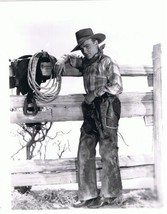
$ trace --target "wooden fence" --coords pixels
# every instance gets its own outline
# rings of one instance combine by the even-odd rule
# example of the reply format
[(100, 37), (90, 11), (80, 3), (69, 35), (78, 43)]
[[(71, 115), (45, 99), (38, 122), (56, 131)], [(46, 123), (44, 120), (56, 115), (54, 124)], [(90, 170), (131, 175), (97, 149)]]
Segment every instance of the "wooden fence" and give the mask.
[[(131, 77), (138, 77), (145, 76), (148, 81), (148, 86), (153, 87), (153, 90), (149, 92), (130, 92), (119, 95), (122, 105), (121, 117), (131, 117), (140, 116), (144, 118), (146, 125), (153, 125), (154, 131), (154, 142), (155, 157), (150, 155), (132, 156), (120, 156), (120, 166), (123, 183), (127, 181), (133, 181), (136, 179), (144, 179), (149, 182), (145, 182), (140, 185), (140, 181), (128, 187), (133, 188), (154, 188), (160, 196), (161, 192), (161, 189), (158, 184), (160, 180), (160, 169), (159, 164), (160, 158), (161, 123), (161, 71), (160, 64), (161, 46), (159, 43), (153, 47), (153, 66), (144, 66), (138, 67), (124, 66), (120, 66), (122, 76)], [(24, 162), (12, 164), (12, 186), (41, 185), (73, 183), (77, 183), (77, 174), (76, 159), (61, 159), (57, 160), (28, 160)], [(53, 121), (75, 121), (82, 120), (81, 102), (83, 101), (83, 95), (81, 94), (74, 95), (58, 96), (57, 99), (47, 104), (38, 102), (37, 105), (41, 107), (48, 107), (43, 109), (35, 116), (25, 116), (22, 111), (24, 96), (10, 96), (10, 117), (11, 123), (28, 123)], [(77, 70), (67, 65), (65, 76), (73, 76), (78, 77)], [(101, 171), (101, 165), (100, 158), (97, 158), (96, 163), (98, 181), (100, 181)]]
[[(15, 162), (15, 164), (12, 164), (12, 186), (25, 186), (29, 185), (33, 186), (38, 185), (44, 185), (67, 184), (78, 183), (77, 174), (77, 158), (72, 159), (68, 159), (46, 160), (27, 160), (23, 162), (19, 163), (20, 162)], [(120, 156), (119, 158), (121, 174), (124, 189), (150, 188), (154, 190), (153, 176), (154, 178), (154, 161), (152, 156), (146, 155), (131, 156)], [(101, 181), (101, 173), (102, 167), (101, 160), (98, 156), (96, 159), (97, 181)]]

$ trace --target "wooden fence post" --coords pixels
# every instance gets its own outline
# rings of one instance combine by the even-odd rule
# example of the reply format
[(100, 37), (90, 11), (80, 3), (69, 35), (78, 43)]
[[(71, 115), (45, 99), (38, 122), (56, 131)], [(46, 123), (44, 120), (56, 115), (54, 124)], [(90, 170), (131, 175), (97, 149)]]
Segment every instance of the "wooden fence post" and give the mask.
[(161, 205), (162, 199), (162, 176), (161, 178), (162, 172), (162, 124), (162, 88), (161, 69), (161, 44), (157, 44), (153, 46), (152, 58), (153, 64), (153, 76), (154, 74), (153, 83), (153, 103), (154, 123), (153, 127), (154, 147), (155, 167), (155, 190), (157, 194), (158, 200), (160, 203)]

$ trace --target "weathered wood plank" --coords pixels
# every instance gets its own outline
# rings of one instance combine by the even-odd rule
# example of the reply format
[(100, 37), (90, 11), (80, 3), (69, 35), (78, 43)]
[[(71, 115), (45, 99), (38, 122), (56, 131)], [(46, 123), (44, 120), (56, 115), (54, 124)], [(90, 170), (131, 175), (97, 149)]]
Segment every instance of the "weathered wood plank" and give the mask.
[[(70, 171), (66, 170), (68, 171), (63, 171), (48, 173), (36, 173), (24, 174), (22, 173), (12, 174), (11, 185), (13, 186), (42, 185), (50, 185), (74, 183), (78, 183), (77, 174), (77, 172), (75, 171)], [(146, 164), (145, 166), (129, 167), (131, 168), (125, 167), (127, 168), (120, 168), (121, 172), (121, 176), (122, 180), (133, 179), (138, 178), (149, 177), (153, 177), (153, 165), (147, 166)], [(101, 170), (97, 170), (97, 181), (101, 181)]]
[[(122, 76), (130, 76), (134, 77), (141, 76), (147, 76), (151, 74), (153, 74), (153, 68), (150, 66), (135, 66), (123, 65), (119, 65), (120, 69), (120, 72)], [(66, 64), (65, 69), (65, 73), (64, 71), (63, 76), (81, 76), (81, 73), (76, 69), (72, 67), (68, 64)]]
[[(59, 95), (55, 100), (48, 103), (42, 103), (37, 100), (37, 105), (40, 107), (55, 107), (58, 105), (62, 106), (69, 105), (71, 104), (72, 106), (79, 105), (84, 99), (84, 95), (82, 94), (73, 94), (69, 95)], [(122, 103), (126, 103), (151, 102), (153, 101), (153, 93), (151, 92), (126, 92), (119, 95), (118, 96), (121, 102)], [(19, 95), (21, 96), (15, 95), (11, 95), (10, 98), (10, 109), (21, 108), (23, 107), (25, 96)]]
[[(25, 97), (23, 96), (10, 96), (10, 119), (11, 123), (29, 123), (34, 122), (65, 121), (72, 121), (83, 120), (82, 112), (81, 107), (81, 103), (84, 99), (84, 97), (81, 93), (76, 95), (70, 95), (58, 96), (58, 98), (53, 101), (49, 103), (41, 103), (37, 101), (37, 105), (40, 107), (46, 107), (48, 108), (43, 108), (43, 110), (38, 112), (39, 113), (35, 116), (25, 116), (23, 113), (22, 108)], [(152, 115), (153, 113), (153, 100), (152, 92), (145, 92), (147, 93), (142, 92), (140, 93), (130, 92), (128, 93), (124, 93), (119, 95), (119, 97), (121, 101), (122, 106), (121, 117), (128, 117), (141, 116)], [(18, 107), (20, 110), (15, 111)]]
[(121, 65), (119, 66), (120, 68), (120, 72), (122, 76), (148, 76), (149, 74), (153, 74), (153, 68), (149, 66), (138, 66), (134, 67), (134, 66)]
[[(142, 178), (136, 178), (132, 179), (122, 180), (123, 190), (146, 189), (154, 189), (154, 178), (152, 177), (144, 177)], [(46, 185), (33, 185), (32, 187), (32, 191), (37, 190), (43, 190), (50, 189), (55, 190), (60, 189), (77, 190), (78, 190), (78, 184), (76, 183), (68, 183), (70, 184), (66, 184)], [(99, 189), (101, 185), (101, 182), (97, 182)]]
[[(82, 111), (80, 106), (68, 107), (62, 107), (60, 106), (52, 109), (48, 109), (44, 111), (40, 111), (36, 116), (28, 116), (24, 115), (22, 111), (14, 111), (10, 112), (10, 122), (13, 123), (25, 123), (44, 122), (48, 122), (53, 121), (51, 122), (66, 121), (79, 121), (83, 120), (83, 118)], [(121, 117), (136, 117), (141, 116), (152, 115), (152, 103), (144, 103), (144, 105), (140, 103), (136, 104), (130, 104), (122, 105)]]
[[(11, 186), (44, 185), (52, 185), (63, 184), (76, 183), (78, 182), (77, 177), (77, 158), (65, 158), (67, 159), (47, 160), (36, 160), (16, 161), (12, 162), (11, 175)], [(120, 167), (122, 180), (134, 179), (139, 178), (152, 178), (154, 175), (154, 170), (153, 155), (134, 155), (130, 156), (122, 155), (119, 158)], [(97, 181), (101, 181), (101, 177), (102, 167), (101, 158), (97, 156), (96, 161)]]
[[(13, 161), (11, 165), (12, 165), (11, 172), (14, 173), (22, 173), (45, 172), (65, 171), (70, 170), (76, 170), (77, 166), (77, 159), (75, 158), (66, 158), (66, 159), (46, 160), (42, 160), (38, 159), (21, 161)], [(152, 165), (154, 164), (154, 160), (152, 155), (128, 155), (130, 156), (125, 155), (121, 155), (120, 157), (119, 155), (119, 161), (120, 167), (132, 167), (144, 165)], [(101, 169), (102, 167), (101, 159), (102, 158), (98, 157), (96, 159), (96, 167), (97, 169)]]
[(154, 139), (155, 163), (155, 185), (159, 201), (162, 201), (163, 199), (163, 195), (162, 176), (162, 143), (163, 145), (162, 138), (163, 140), (162, 133), (163, 126), (162, 123), (162, 85), (161, 66), (161, 44), (158, 44), (153, 46), (152, 58), (153, 62), (154, 77), (153, 82), (154, 90), (153, 88), (154, 108), (154, 118), (153, 135)]

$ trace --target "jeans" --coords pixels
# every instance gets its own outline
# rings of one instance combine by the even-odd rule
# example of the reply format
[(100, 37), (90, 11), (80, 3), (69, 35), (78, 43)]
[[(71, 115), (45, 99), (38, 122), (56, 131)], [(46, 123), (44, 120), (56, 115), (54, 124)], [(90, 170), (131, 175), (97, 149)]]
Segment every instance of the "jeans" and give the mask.
[(120, 195), (122, 191), (122, 184), (119, 166), (118, 155), (118, 140), (117, 136), (118, 124), (120, 116), (121, 106), (119, 99), (115, 96), (112, 97), (108, 96), (103, 96), (103, 97), (95, 99), (91, 105), (84, 103), (82, 105), (84, 120), (81, 130), (80, 140), (78, 150), (78, 176), (79, 196), (79, 200), (87, 200), (92, 198), (96, 198), (98, 195), (95, 160), (96, 156), (96, 146), (99, 142), (99, 153), (101, 157), (102, 165), (101, 186), (100, 195), (104, 197), (116, 197)]

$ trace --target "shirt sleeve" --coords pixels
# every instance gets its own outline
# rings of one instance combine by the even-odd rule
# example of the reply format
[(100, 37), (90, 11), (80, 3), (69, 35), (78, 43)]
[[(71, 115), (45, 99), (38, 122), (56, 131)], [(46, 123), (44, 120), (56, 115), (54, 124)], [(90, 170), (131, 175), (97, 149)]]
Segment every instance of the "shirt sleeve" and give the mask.
[(104, 73), (107, 77), (108, 80), (106, 85), (98, 88), (99, 89), (96, 89), (94, 93), (96, 97), (97, 96), (101, 96), (106, 92), (113, 95), (117, 95), (121, 93), (122, 93), (123, 89), (122, 80), (120, 73), (120, 69), (119, 66), (108, 57), (101, 63), (103, 63), (102, 68), (104, 69)]

